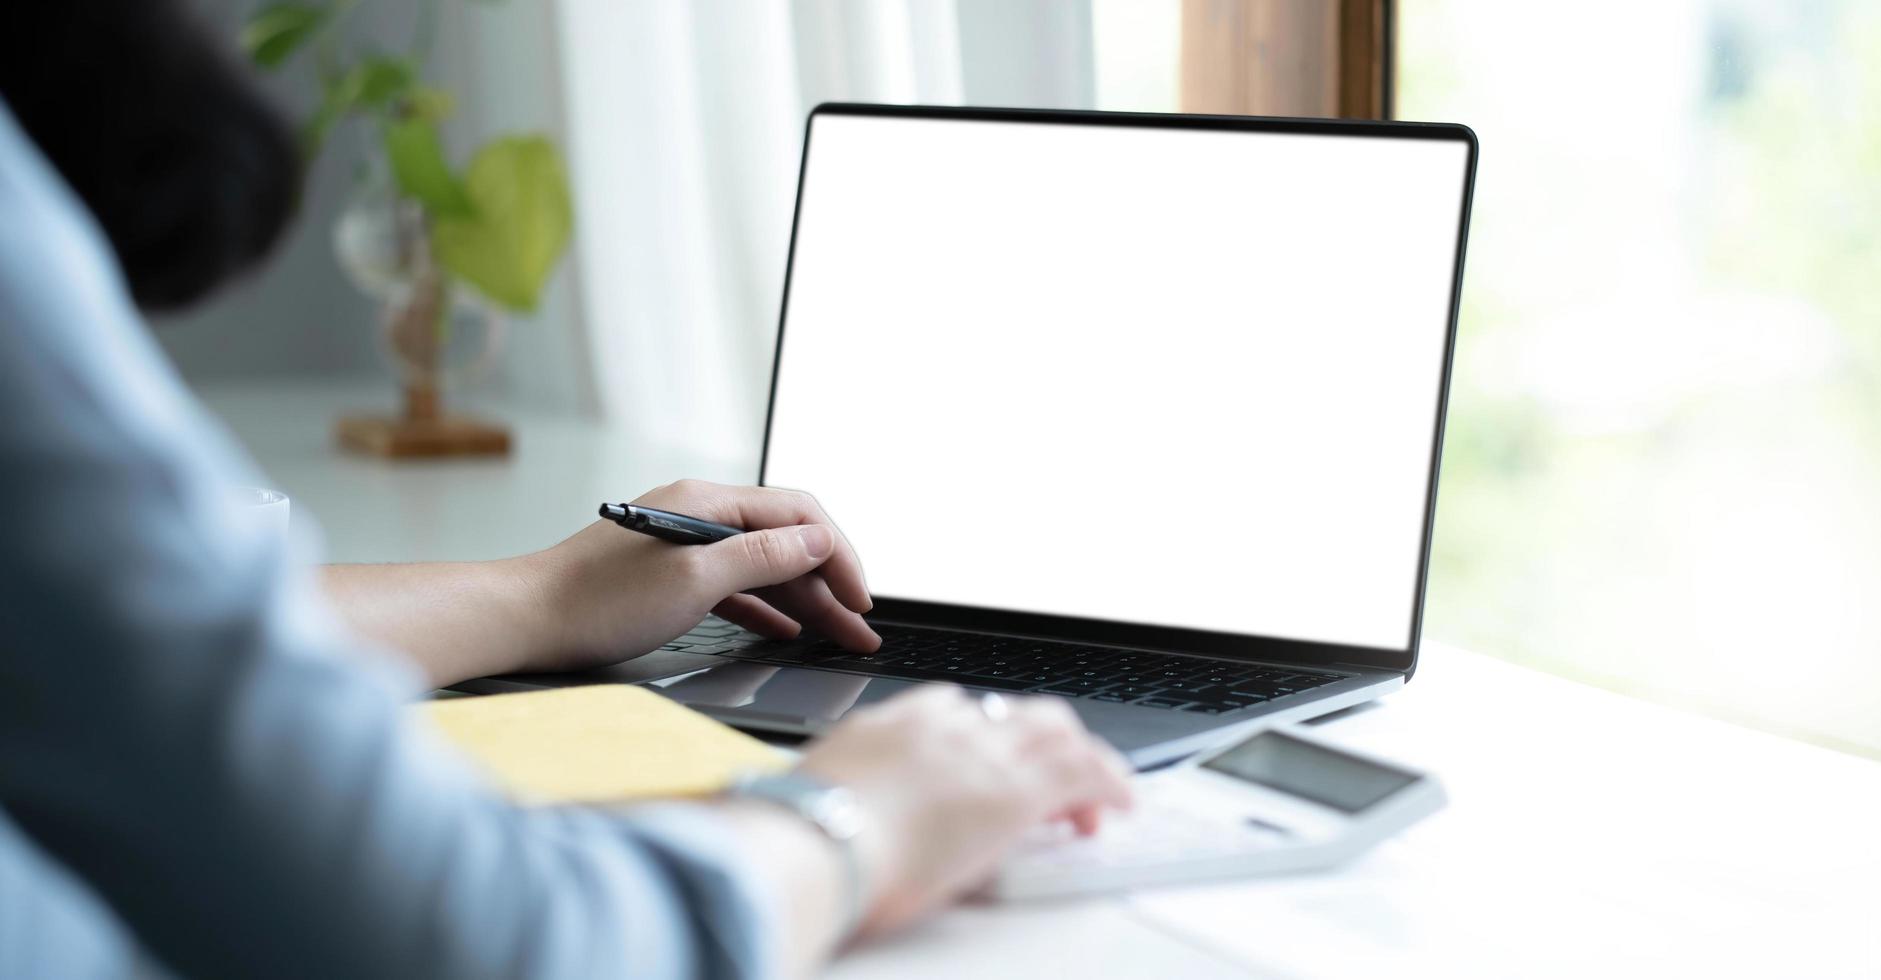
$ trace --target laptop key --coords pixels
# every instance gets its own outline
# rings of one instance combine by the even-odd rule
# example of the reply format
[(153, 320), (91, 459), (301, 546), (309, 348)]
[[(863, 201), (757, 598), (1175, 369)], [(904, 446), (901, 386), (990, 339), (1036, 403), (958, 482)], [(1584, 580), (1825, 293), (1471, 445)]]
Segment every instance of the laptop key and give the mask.
[(1147, 697), (1131, 702), (1136, 705), (1149, 707), (1179, 709), (1185, 706), (1189, 702), (1165, 698)]

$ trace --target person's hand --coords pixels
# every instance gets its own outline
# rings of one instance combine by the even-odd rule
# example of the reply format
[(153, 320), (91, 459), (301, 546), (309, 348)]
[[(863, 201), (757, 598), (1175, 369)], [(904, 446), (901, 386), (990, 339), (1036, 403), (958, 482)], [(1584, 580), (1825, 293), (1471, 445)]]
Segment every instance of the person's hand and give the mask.
[(984, 711), (979, 695), (936, 684), (852, 713), (808, 749), (800, 764), (801, 772), (847, 788), (858, 796), (869, 822), (858, 842), (869, 879), (869, 905), (859, 930), (862, 936), (896, 928), (984, 883), (1002, 857), (1029, 829), (1055, 819), (1070, 819), (1082, 833), (1094, 833), (1103, 807), (1127, 808), (1131, 801), (1130, 767), (1113, 749), (1088, 733), (1064, 700), (1047, 697), (1003, 697), (1004, 713)]
[(576, 669), (612, 663), (651, 651), (697, 624), (709, 611), (770, 638), (787, 639), (806, 629), (860, 652), (878, 649), (881, 640), (861, 617), (872, 605), (855, 552), (822, 509), (808, 494), (768, 488), (726, 486), (684, 479), (648, 492), (632, 502), (748, 529), (746, 533), (709, 545), (675, 545), (599, 521), (550, 549), (522, 559), (524, 580), (540, 591), (547, 641), (521, 669), (540, 671)]

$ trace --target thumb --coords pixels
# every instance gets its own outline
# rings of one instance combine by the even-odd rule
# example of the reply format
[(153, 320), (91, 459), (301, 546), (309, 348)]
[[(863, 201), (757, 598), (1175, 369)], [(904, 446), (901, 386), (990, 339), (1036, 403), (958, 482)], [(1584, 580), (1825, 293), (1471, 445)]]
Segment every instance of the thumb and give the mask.
[(834, 533), (829, 527), (816, 523), (747, 532), (704, 547), (721, 591), (729, 594), (787, 582), (809, 573), (829, 558), (834, 548)]

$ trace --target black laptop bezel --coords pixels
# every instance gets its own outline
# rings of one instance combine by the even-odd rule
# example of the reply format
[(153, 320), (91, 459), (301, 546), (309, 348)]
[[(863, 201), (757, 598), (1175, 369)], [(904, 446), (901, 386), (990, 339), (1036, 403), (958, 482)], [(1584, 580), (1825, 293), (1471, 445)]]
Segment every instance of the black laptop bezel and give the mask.
[(1467, 153), (1449, 313), (1446, 329), (1413, 611), (1405, 648), (1400, 650), (977, 607), (877, 596), (871, 618), (971, 631), (1003, 633), (1221, 657), (1226, 659), (1374, 668), (1402, 672), (1408, 681), (1417, 664), (1434, 525), (1439, 470), (1455, 347), (1466, 248), (1479, 146), (1473, 130), (1458, 124), (1173, 114), (823, 103), (812, 110), (806, 124), (780, 310), (758, 479), (765, 486), (804, 188), (815, 120), (826, 115), (1279, 133), (1463, 142)]

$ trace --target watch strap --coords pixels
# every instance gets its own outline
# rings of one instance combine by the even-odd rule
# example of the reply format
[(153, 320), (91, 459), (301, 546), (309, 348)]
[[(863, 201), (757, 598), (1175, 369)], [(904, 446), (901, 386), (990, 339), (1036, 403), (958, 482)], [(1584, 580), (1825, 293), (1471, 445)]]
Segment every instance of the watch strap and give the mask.
[(756, 773), (738, 779), (728, 791), (732, 797), (764, 801), (781, 807), (797, 815), (835, 845), (843, 865), (846, 893), (842, 934), (846, 936), (858, 925), (866, 908), (866, 879), (856, 838), (863, 832), (863, 815), (860, 803), (849, 789), (792, 770), (782, 773)]

